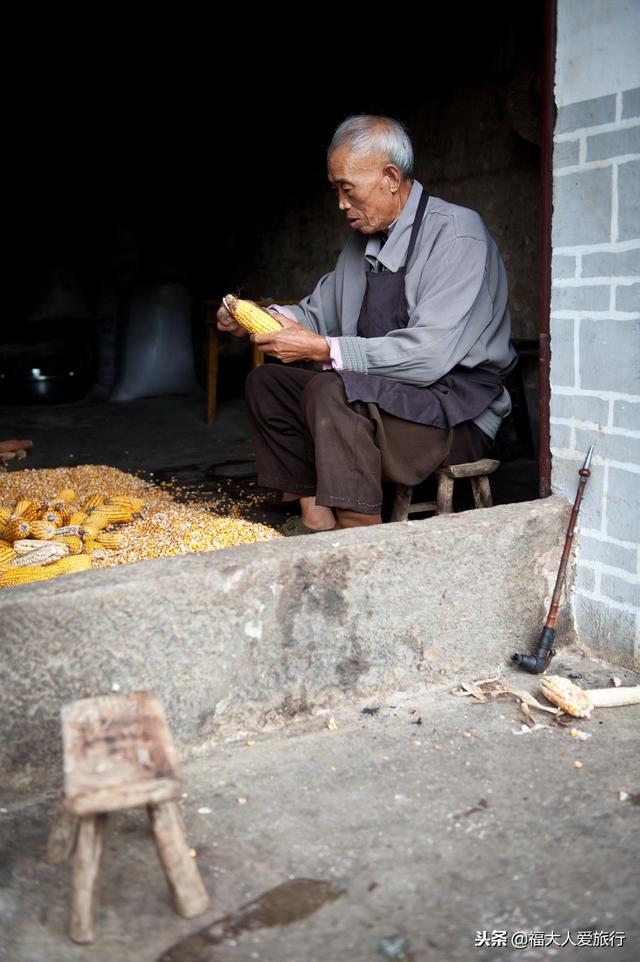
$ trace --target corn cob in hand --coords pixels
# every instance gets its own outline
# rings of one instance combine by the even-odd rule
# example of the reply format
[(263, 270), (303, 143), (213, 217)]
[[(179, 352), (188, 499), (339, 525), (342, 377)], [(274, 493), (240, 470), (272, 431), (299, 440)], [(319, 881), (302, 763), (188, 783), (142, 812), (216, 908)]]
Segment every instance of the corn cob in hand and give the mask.
[(229, 294), (222, 298), (226, 309), (235, 321), (251, 333), (257, 334), (262, 333), (273, 333), (281, 330), (282, 326), (279, 321), (266, 311), (249, 301), (236, 298), (233, 294)]

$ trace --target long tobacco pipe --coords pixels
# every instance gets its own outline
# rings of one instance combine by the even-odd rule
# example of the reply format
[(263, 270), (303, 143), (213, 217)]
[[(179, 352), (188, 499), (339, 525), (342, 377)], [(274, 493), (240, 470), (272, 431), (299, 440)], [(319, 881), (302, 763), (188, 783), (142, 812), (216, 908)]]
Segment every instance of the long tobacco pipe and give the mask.
[(569, 523), (563, 552), (557, 576), (548, 616), (540, 637), (535, 655), (514, 654), (511, 659), (513, 663), (532, 673), (541, 673), (545, 671), (556, 652), (552, 647), (555, 637), (560, 598), (566, 570), (570, 555), (577, 524), (577, 520), (586, 483), (591, 474), (590, 467), (594, 447), (593, 443), (589, 449), (583, 465), (579, 470), (580, 479)]

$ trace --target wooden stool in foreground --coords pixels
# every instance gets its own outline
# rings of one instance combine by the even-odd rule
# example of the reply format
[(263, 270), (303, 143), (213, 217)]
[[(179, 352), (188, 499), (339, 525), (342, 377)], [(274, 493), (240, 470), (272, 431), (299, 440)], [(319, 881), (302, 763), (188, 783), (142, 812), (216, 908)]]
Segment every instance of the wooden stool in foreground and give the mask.
[(453, 513), (453, 494), (455, 479), (470, 478), (475, 507), (491, 507), (493, 503), (488, 476), (499, 467), (500, 461), (485, 458), (473, 462), (451, 465), (437, 469), (436, 473), (438, 480), (437, 501), (411, 504), (413, 487), (397, 484), (395, 488), (395, 494), (391, 517), (391, 521), (406, 521), (410, 513), (434, 512), (438, 515)]
[(97, 886), (108, 812), (145, 805), (147, 809), (159, 857), (178, 912), (184, 917), (191, 918), (205, 911), (210, 901), (186, 841), (178, 800), (181, 790), (179, 762), (160, 702), (153, 693), (140, 692), (123, 695), (109, 695), (85, 699), (68, 704), (62, 708), (62, 729), (64, 760), (64, 797), (49, 836), (48, 859), (53, 862), (62, 860), (74, 850), (71, 913), (69, 935), (75, 942), (93, 942)]

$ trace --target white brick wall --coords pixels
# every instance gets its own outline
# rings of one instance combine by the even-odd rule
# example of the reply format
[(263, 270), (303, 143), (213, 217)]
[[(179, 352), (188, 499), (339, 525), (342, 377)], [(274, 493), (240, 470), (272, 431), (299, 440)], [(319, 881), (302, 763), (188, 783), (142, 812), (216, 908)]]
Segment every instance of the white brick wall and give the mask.
[[(598, 90), (600, 96), (569, 103), (557, 86), (562, 76), (563, 30), (570, 34), (572, 17), (580, 18), (580, 7), (571, 0), (560, 0), (556, 98), (560, 104), (554, 141), (554, 189), (551, 324), (551, 437), (553, 490), (573, 500), (577, 487), (579, 466), (591, 441), (595, 446), (592, 475), (586, 490), (576, 547), (577, 568), (572, 602), (578, 637), (592, 647), (630, 665), (640, 663), (640, 89)], [(584, 51), (593, 61), (588, 67), (604, 78), (615, 76), (615, 69), (607, 70), (607, 58), (615, 60), (616, 46), (603, 43)], [(640, 24), (640, 6), (630, 10), (625, 4), (619, 9), (634, 22), (617, 25), (618, 32)]]

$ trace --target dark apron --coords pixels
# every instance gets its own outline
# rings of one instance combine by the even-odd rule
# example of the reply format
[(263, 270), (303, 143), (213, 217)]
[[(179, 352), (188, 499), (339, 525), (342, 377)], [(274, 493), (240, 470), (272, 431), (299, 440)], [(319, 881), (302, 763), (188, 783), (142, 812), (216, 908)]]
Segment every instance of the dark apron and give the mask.
[[(446, 429), (478, 416), (502, 393), (503, 385), (500, 375), (482, 370), (457, 367), (432, 385), (425, 387), (405, 384), (392, 378), (340, 370), (348, 402), (358, 401), (377, 404), (383, 411), (406, 420)], [(366, 288), (357, 324), (357, 335), (364, 338), (385, 336), (391, 331), (407, 327), (409, 318), (405, 292), (405, 276), (430, 195), (423, 189), (416, 213), (404, 265), (395, 272), (384, 270), (380, 272), (366, 272)]]

